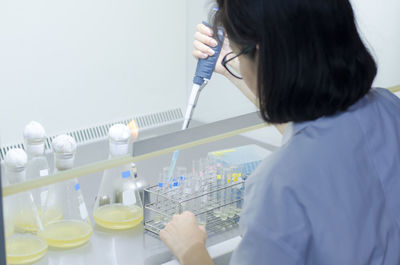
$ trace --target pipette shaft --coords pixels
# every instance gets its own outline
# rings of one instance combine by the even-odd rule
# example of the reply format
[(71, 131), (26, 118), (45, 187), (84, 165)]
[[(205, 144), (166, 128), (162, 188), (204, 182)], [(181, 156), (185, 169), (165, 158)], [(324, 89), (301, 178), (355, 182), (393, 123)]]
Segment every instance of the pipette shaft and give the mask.
[[(218, 58), (220, 54), (222, 45), (224, 40), (224, 32), (222, 28), (219, 28), (216, 36), (218, 39), (218, 45), (212, 48), (215, 52), (213, 56), (210, 56), (206, 59), (199, 59), (193, 81), (193, 85), (190, 97), (188, 103), (183, 124), (182, 129), (183, 130), (187, 129), (189, 125), (192, 118), (195, 107), (199, 98), (200, 93), (202, 89), (206, 86), (208, 82), (211, 78), (215, 68)], [(170, 182), (173, 176), (177, 160), (179, 156), (179, 150), (175, 150), (173, 154), (168, 173), (168, 181)], [(203, 22), (204, 25), (211, 26), (207, 23)]]

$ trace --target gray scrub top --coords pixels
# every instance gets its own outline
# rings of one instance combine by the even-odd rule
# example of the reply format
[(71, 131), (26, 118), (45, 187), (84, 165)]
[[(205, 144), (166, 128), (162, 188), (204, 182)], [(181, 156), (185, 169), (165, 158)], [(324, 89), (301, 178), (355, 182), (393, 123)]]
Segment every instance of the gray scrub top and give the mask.
[(231, 258), (231, 265), (259, 265), (293, 265), (297, 264), (320, 265), (396, 265), (400, 263), (400, 99), (385, 89), (374, 89), (347, 110), (331, 117), (325, 117), (309, 122), (290, 124), (285, 131), (286, 143), (277, 151), (265, 160), (247, 180), (245, 201), (241, 221), (243, 239)]

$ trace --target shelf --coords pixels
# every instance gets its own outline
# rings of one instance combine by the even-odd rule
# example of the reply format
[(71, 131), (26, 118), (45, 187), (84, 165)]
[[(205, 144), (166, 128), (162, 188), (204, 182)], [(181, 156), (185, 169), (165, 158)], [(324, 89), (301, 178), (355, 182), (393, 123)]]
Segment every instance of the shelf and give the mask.
[(134, 143), (134, 150), (132, 155), (122, 157), (118, 158), (105, 160), (69, 170), (45, 177), (39, 179), (27, 181), (23, 183), (11, 185), (3, 188), (3, 197), (7, 196), (60, 182), (79, 177), (83, 177), (125, 164), (134, 163), (170, 153), (176, 150), (181, 150), (221, 140), (247, 132), (262, 128), (268, 126), (261, 118), (258, 112), (252, 113), (208, 124), (188, 129), (184, 131), (180, 131), (140, 141)]
[(389, 88), (390, 91), (394, 93), (400, 92), (400, 85), (399, 85), (397, 86), (396, 86)]

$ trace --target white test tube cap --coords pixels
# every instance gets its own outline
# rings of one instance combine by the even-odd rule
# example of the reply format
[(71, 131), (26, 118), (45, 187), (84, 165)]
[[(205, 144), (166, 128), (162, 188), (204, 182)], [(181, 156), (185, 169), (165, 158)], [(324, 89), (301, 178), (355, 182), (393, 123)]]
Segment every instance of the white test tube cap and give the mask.
[(129, 127), (123, 124), (114, 124), (109, 130), (109, 142), (110, 154), (113, 156), (119, 156), (128, 154), (129, 146), (129, 140), (131, 136), (131, 132), (129, 128)]
[(65, 170), (69, 169), (73, 167), (74, 160), (74, 156), (76, 152), (77, 146), (75, 139), (68, 135), (63, 134), (65, 135), (60, 135), (55, 138), (52, 142), (53, 149), (54, 149), (56, 164), (56, 168), (59, 170)]

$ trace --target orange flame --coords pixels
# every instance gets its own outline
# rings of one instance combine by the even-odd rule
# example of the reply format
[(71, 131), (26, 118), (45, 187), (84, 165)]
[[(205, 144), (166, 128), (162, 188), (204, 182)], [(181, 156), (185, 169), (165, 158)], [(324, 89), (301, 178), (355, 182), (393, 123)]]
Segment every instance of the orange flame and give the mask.
[(137, 124), (135, 120), (131, 120), (128, 124), (128, 126), (131, 132), (131, 138), (132, 140), (136, 140), (138, 137), (139, 133), (139, 129)]

